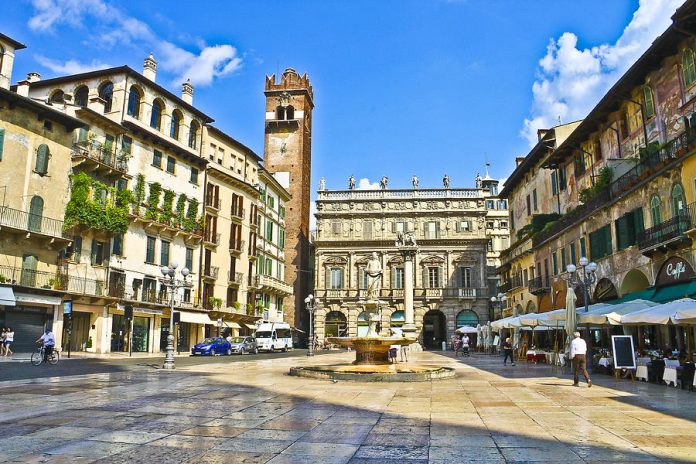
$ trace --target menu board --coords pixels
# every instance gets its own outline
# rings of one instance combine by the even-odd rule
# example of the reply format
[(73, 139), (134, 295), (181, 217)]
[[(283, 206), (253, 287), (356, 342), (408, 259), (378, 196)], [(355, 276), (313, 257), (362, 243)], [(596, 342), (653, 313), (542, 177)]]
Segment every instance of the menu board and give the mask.
[(615, 369), (625, 368), (636, 369), (636, 364), (635, 353), (632, 336), (628, 335), (612, 335), (612, 342), (614, 365)]

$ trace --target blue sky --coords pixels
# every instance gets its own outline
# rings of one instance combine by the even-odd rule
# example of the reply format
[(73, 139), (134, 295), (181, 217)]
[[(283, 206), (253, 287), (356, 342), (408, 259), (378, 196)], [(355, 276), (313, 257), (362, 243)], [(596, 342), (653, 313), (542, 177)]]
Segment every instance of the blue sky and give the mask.
[(391, 177), (390, 187), (407, 187), (414, 172), (421, 178), (421, 188), (439, 186), (444, 171), (451, 175), (453, 186), (472, 186), (474, 176), (490, 161), (492, 176), (505, 178), (514, 167), (514, 157), (527, 153), (535, 129), (561, 118), (565, 122), (582, 117), (614, 80), (669, 23), (668, 19), (681, 0), (582, 1), (554, 0), (515, 1), (489, 0), (402, 0), (214, 1), (196, 9), (196, 2), (99, 0), (35, 0), (4, 3), (1, 31), (29, 46), (17, 53), (13, 82), (38, 69), (44, 78), (99, 66), (127, 64), (140, 71), (143, 58), (152, 50), (160, 63), (157, 80), (178, 93), (182, 79), (193, 75), (195, 91), (194, 103), (217, 120), (215, 124), (259, 153), (263, 152), (264, 76), (291, 66), (310, 75), (315, 91), (313, 146), (313, 190), (323, 175), (329, 188), (344, 188), (349, 174), (375, 182), (383, 175)]

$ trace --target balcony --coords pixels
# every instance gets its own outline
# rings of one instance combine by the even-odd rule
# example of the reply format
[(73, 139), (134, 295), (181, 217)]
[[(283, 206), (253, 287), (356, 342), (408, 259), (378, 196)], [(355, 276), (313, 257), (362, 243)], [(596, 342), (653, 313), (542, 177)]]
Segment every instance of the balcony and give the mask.
[(219, 272), (219, 267), (213, 266), (208, 266), (203, 268), (203, 278), (215, 280), (218, 278)]
[(237, 255), (241, 254), (245, 249), (246, 244), (244, 240), (235, 240), (237, 241), (230, 240), (229, 247), (230, 254)]
[(512, 282), (513, 281), (509, 280), (505, 282), (498, 285), (498, 291), (502, 293), (506, 293), (510, 291), (512, 288)]
[(243, 208), (232, 208), (231, 211), (231, 216), (232, 220), (238, 223), (241, 223), (244, 219), (246, 210)]
[(0, 274), (4, 279), (3, 283), (28, 287), (63, 291), (70, 294), (94, 296), (104, 296), (105, 288), (104, 281), (83, 278), (71, 275), (58, 274), (54, 272), (49, 272), (24, 269), (18, 267), (0, 266)]
[(205, 208), (213, 211), (216, 212), (220, 210), (220, 199), (218, 198), (210, 197), (205, 199)]
[(127, 175), (128, 169), (128, 160), (131, 155), (127, 152), (120, 150), (116, 152), (100, 143), (93, 141), (73, 145), (72, 153), (73, 167), (79, 167), (86, 172), (98, 174), (107, 177), (122, 177)]
[(270, 292), (285, 296), (293, 295), (293, 287), (285, 282), (266, 275), (257, 275), (256, 278), (257, 283), (257, 287)]
[(205, 245), (213, 246), (217, 246), (220, 244), (221, 238), (221, 233), (214, 234), (212, 233), (205, 233), (204, 239), (203, 240)]
[(550, 291), (550, 280), (549, 276), (543, 277), (544, 276), (539, 276), (529, 280), (529, 284), (528, 285), (530, 293), (537, 295), (547, 293)]
[(439, 299), (443, 297), (444, 293), (444, 288), (425, 288), (423, 289), (417, 289), (415, 293), (417, 297), (418, 296), (424, 297), (427, 299)]
[(694, 228), (694, 223), (691, 212), (694, 211), (692, 204), (674, 217), (655, 226), (645, 230), (637, 237), (638, 246), (642, 253), (648, 257), (659, 251), (664, 252), (668, 250), (675, 250), (691, 243), (691, 239), (685, 234)]
[[(107, 296), (121, 300), (170, 306), (169, 295), (166, 291), (158, 292), (154, 289), (144, 289), (139, 288), (135, 289), (131, 288), (126, 289), (120, 282), (109, 286), (107, 290)], [(193, 308), (197, 306), (196, 302), (191, 300), (189, 295), (189, 300), (184, 299), (184, 296), (177, 294), (174, 301), (175, 307)]]
[(485, 289), (481, 288), (469, 287), (464, 287), (460, 288), (446, 288), (445, 291), (444, 296), (449, 298), (468, 299), (474, 299), (482, 297), (486, 295)]
[(244, 280), (244, 274), (240, 272), (229, 272), (228, 270), (228, 284), (230, 285), (234, 285), (238, 286), (242, 284)]
[(48, 238), (52, 242), (57, 240), (67, 242), (72, 241), (67, 233), (63, 231), (64, 222), (62, 221), (35, 214), (31, 214), (26, 212), (4, 206), (0, 206), (0, 229), (21, 234), (27, 233), (27, 239), (32, 235)]
[(343, 299), (349, 297), (349, 291), (346, 289), (327, 289), (322, 292), (322, 296), (327, 299)]

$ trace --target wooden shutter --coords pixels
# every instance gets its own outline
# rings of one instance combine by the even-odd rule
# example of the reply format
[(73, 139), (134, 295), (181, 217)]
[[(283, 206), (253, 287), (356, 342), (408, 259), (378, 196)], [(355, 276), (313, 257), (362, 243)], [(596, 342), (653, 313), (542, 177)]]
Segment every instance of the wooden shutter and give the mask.
[(107, 263), (110, 257), (111, 253), (111, 240), (107, 240), (104, 245), (103, 252), (103, 261)]
[(48, 165), (49, 150), (47, 144), (42, 144), (38, 147), (37, 152), (35, 170), (38, 173), (43, 175), (47, 173)]
[(633, 210), (633, 222), (636, 239), (644, 232), (644, 222), (643, 211), (641, 207)]

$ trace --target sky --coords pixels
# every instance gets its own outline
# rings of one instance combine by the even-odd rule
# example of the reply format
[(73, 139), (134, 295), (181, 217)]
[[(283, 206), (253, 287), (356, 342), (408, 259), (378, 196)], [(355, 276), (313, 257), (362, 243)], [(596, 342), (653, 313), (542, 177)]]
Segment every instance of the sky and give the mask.
[(537, 0), (524, 2), (509, 0), (225, 0), (201, 2), (100, 0), (24, 0), (4, 3), (0, 31), (28, 46), (16, 54), (13, 83), (25, 77), (27, 72), (38, 71), (44, 78), (124, 64), (141, 71), (144, 57), (153, 52), (158, 64), (157, 82), (179, 95), (181, 83), (190, 78), (195, 88), (194, 104), (216, 120), (214, 124), (258, 153), (263, 154), (265, 76), (291, 67), (310, 76), (314, 91), (312, 166), (312, 191), (317, 189), (320, 177), (325, 177), (328, 189), (346, 189), (348, 176), (354, 175), (362, 188), (374, 188), (383, 174), (390, 178), (389, 188), (409, 188), (412, 174), (420, 177), (420, 188), (439, 187), (444, 173), (451, 177), (453, 187), (472, 187), (477, 171), (483, 174), (488, 161), (492, 177), (505, 179), (514, 168), (515, 156), (524, 156), (536, 139), (536, 129), (583, 118), (603, 94), (670, 23), (670, 17), (683, 0)]

